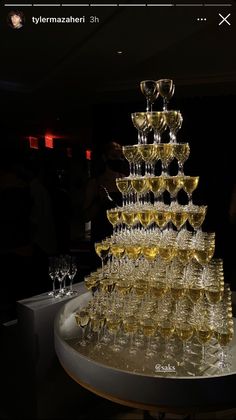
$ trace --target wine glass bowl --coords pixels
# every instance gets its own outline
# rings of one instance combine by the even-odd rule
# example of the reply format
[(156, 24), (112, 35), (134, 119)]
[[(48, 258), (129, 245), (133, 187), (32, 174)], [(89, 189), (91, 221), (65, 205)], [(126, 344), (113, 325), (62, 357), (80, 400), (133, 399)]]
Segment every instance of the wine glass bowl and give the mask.
[(181, 111), (170, 110), (168, 111), (164, 111), (164, 116), (166, 124), (168, 127), (170, 131), (170, 142), (172, 143), (176, 143), (176, 135), (177, 133), (180, 129), (182, 125), (183, 118), (180, 112)]
[(172, 79), (160, 79), (156, 82), (158, 93), (162, 96), (163, 100), (163, 110), (166, 111), (167, 109), (168, 102), (172, 97), (174, 94), (175, 86)]
[(162, 132), (166, 129), (166, 121), (163, 112), (148, 112), (147, 115), (147, 119), (149, 126), (153, 129), (154, 133), (154, 143), (160, 143), (161, 141), (161, 136)]
[(137, 175), (137, 171), (136, 164), (141, 160), (141, 156), (138, 149), (137, 145), (127, 145), (122, 147), (122, 151), (125, 158), (128, 162), (129, 163), (130, 177)]
[(147, 113), (145, 112), (136, 112), (131, 114), (131, 118), (134, 126), (138, 131), (138, 143), (140, 144), (144, 143), (145, 145), (147, 142), (147, 132), (148, 132), (150, 128), (147, 119)]
[(197, 188), (199, 181), (199, 176), (183, 176), (183, 187), (182, 185), (183, 190), (187, 193), (189, 202), (189, 205), (192, 204), (192, 195), (193, 191)]
[(146, 98), (147, 102), (147, 105), (146, 110), (149, 111), (152, 109), (152, 106), (159, 94), (156, 82), (152, 80), (145, 80), (140, 82), (140, 87), (141, 91)]
[(173, 146), (173, 154), (176, 159), (177, 159), (178, 165), (178, 173), (179, 175), (183, 175), (184, 173), (183, 168), (184, 164), (188, 158), (190, 153), (190, 150), (189, 143), (175, 143)]
[(206, 216), (207, 208), (207, 206), (197, 206), (191, 205), (193, 206), (189, 206), (188, 213), (188, 221), (191, 226), (194, 230), (197, 230), (201, 228)]

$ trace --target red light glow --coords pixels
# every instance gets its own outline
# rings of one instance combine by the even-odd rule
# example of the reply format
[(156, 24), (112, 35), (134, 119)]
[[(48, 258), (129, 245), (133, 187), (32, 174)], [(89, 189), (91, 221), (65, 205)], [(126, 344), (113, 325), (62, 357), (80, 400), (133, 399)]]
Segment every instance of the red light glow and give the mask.
[(30, 148), (37, 149), (39, 149), (39, 142), (37, 137), (29, 136), (29, 144)]
[(54, 144), (53, 137), (50, 135), (45, 135), (45, 147), (48, 148), (52, 149), (54, 148)]
[(86, 150), (86, 158), (87, 160), (91, 160), (92, 155), (92, 151), (90, 150)]

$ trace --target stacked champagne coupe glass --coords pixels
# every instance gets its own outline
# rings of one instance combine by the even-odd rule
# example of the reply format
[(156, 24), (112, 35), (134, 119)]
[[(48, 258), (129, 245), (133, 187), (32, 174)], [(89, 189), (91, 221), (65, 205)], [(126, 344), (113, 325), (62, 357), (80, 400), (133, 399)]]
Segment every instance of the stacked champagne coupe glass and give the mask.
[[(87, 348), (91, 354), (105, 354), (111, 351), (113, 361), (119, 356), (124, 366), (133, 366), (133, 370), (155, 374), (184, 375), (209, 375), (214, 371), (224, 371), (230, 368), (230, 344), (233, 337), (233, 323), (230, 287), (224, 282), (223, 260), (214, 257), (215, 243), (215, 232), (203, 232), (203, 225), (208, 206), (193, 203), (192, 196), (199, 183), (199, 176), (190, 176), (184, 172), (184, 165), (190, 154), (190, 143), (177, 141), (177, 135), (184, 120), (180, 111), (168, 109), (168, 104), (174, 93), (175, 87), (173, 81), (168, 78), (156, 81), (148, 80), (140, 82), (141, 91), (147, 100), (146, 112), (136, 112), (131, 115), (133, 124), (139, 134), (137, 144), (123, 146), (123, 153), (130, 166), (130, 176), (117, 179), (116, 184), (123, 197), (123, 205), (107, 211), (108, 220), (113, 226), (113, 235), (95, 244), (96, 253), (101, 259), (102, 267), (85, 278), (85, 284), (92, 294), (89, 304), (76, 312), (75, 321), (83, 333), (77, 344), (80, 348)], [(153, 106), (158, 97), (162, 97), (163, 107), (162, 111), (153, 111)], [(184, 190), (187, 205), (179, 204), (178, 195), (180, 190)], [(175, 159), (176, 171), (173, 175), (171, 164)], [(127, 360), (132, 360), (132, 364), (127, 364)]]

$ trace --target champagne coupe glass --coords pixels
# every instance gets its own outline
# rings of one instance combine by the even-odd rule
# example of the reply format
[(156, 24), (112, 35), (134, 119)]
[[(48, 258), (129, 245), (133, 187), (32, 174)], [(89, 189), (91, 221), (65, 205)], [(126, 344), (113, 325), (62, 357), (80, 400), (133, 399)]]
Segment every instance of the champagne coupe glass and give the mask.
[(91, 317), (90, 322), (91, 320), (91, 330), (95, 333), (97, 333), (97, 337), (96, 346), (95, 344), (96, 349), (100, 349), (102, 346), (100, 340), (103, 327), (105, 323), (105, 319), (104, 315), (96, 312), (97, 313), (92, 314)]
[(126, 145), (128, 146), (123, 146), (122, 149), (124, 157), (125, 157), (129, 164), (130, 177), (137, 175), (136, 173), (136, 169), (135, 164), (136, 164), (138, 159), (141, 158), (138, 147), (135, 145)]
[(234, 331), (232, 327), (230, 327), (226, 322), (222, 324), (224, 325), (218, 327), (215, 334), (217, 341), (220, 346), (220, 350), (218, 366), (222, 370), (229, 367), (230, 366), (229, 359), (229, 345), (233, 339)]
[(165, 120), (168, 127), (170, 131), (170, 143), (172, 143), (176, 144), (177, 139), (176, 137), (177, 133), (179, 130), (181, 128), (183, 119), (181, 114), (180, 111), (171, 110), (169, 111), (165, 111), (164, 114)]
[(138, 148), (143, 160), (145, 163), (145, 176), (150, 176), (154, 175), (154, 164), (156, 160), (157, 151), (157, 147), (156, 144), (142, 144), (138, 146)]
[(129, 229), (133, 227), (137, 222), (137, 216), (136, 212), (131, 209), (132, 208), (128, 208), (122, 211), (122, 220), (125, 225), (128, 226)]
[[(154, 219), (157, 225), (160, 229), (162, 231), (164, 230), (171, 218), (171, 213), (169, 210), (168, 206), (163, 205), (163, 208), (157, 208), (154, 215)], [(162, 238), (161, 240), (161, 245), (162, 243)]]
[(183, 176), (182, 181), (183, 179), (183, 189), (187, 194), (189, 203), (187, 204), (191, 205), (193, 204), (192, 199), (192, 195), (193, 191), (197, 188), (199, 181), (199, 176)]
[(179, 300), (183, 297), (186, 292), (186, 286), (184, 280), (183, 275), (180, 275), (176, 274), (174, 275), (173, 276), (170, 285), (170, 289), (171, 295), (173, 299), (174, 305), (174, 312), (177, 316), (179, 305)]
[(188, 341), (192, 338), (194, 331), (193, 327), (190, 323), (182, 321), (182, 322), (177, 323), (176, 327), (175, 325), (175, 330), (178, 336), (182, 342), (183, 346), (183, 353), (182, 360), (180, 363), (180, 365), (184, 365), (188, 357), (188, 352), (189, 354), (188, 347)]
[(48, 267), (49, 276), (51, 279), (53, 283), (53, 285), (52, 292), (51, 290), (48, 294), (48, 296), (56, 297), (55, 282), (57, 275), (57, 264), (58, 260), (57, 257), (52, 256), (54, 257), (49, 257), (49, 269)]
[(118, 208), (111, 208), (113, 209), (108, 209), (106, 213), (107, 215), (108, 221), (112, 224), (113, 228), (113, 234), (116, 235), (117, 235), (117, 230), (119, 223), (120, 225), (121, 219), (121, 210)]
[(206, 353), (206, 345), (210, 340), (212, 338), (213, 332), (212, 326), (206, 321), (202, 321), (197, 325), (197, 329), (196, 332), (198, 340), (202, 346), (202, 356), (200, 366), (200, 368), (204, 368), (207, 366)]
[(195, 236), (194, 241), (194, 248), (193, 255), (196, 260), (200, 264), (204, 267), (203, 274), (204, 275), (208, 274), (207, 273), (207, 265), (213, 257), (215, 249), (215, 233), (213, 232), (203, 232), (199, 231)]
[(188, 158), (190, 153), (190, 150), (189, 143), (176, 143), (174, 144), (173, 153), (175, 158), (177, 159), (178, 163), (178, 175), (184, 175), (184, 164)]
[(175, 328), (174, 321), (171, 319), (164, 319), (160, 321), (159, 326), (159, 330), (161, 335), (164, 339), (164, 347), (163, 354), (164, 360), (168, 360), (170, 358), (171, 354), (171, 350), (170, 339), (172, 336), (175, 330)]
[(95, 245), (95, 250), (97, 254), (101, 260), (102, 266), (101, 278), (104, 278), (104, 261), (105, 259), (108, 255), (110, 248), (110, 243), (107, 241), (104, 241), (100, 242), (95, 242), (94, 247)]
[(147, 115), (147, 119), (149, 126), (153, 129), (154, 133), (154, 140), (153, 142), (154, 144), (162, 142), (161, 141), (161, 136), (162, 132), (166, 129), (166, 120), (164, 114), (164, 112), (148, 112)]
[(69, 296), (76, 295), (79, 293), (75, 290), (74, 290), (72, 285), (73, 283), (74, 278), (77, 272), (77, 267), (76, 258), (75, 256), (71, 256), (70, 258), (69, 265), (69, 269), (67, 274), (69, 278), (70, 283), (69, 284), (69, 290), (65, 294)]
[(134, 334), (137, 332), (138, 328), (138, 321), (136, 317), (132, 315), (123, 319), (123, 328), (126, 334), (127, 333), (128, 333), (130, 337), (129, 349), (129, 353), (131, 354), (135, 354), (137, 352), (137, 348), (134, 345), (133, 338), (134, 340)]
[(158, 146), (159, 154), (161, 160), (162, 166), (162, 174), (160, 174), (164, 176), (168, 175), (168, 167), (170, 163), (174, 158), (173, 149), (173, 144), (169, 143), (161, 143), (156, 146)]
[(78, 344), (84, 347), (88, 344), (87, 343), (85, 339), (85, 333), (86, 327), (88, 324), (90, 320), (89, 312), (87, 310), (83, 309), (81, 311), (77, 312), (76, 311), (75, 318), (77, 325), (81, 327), (82, 331), (82, 336)]
[(147, 192), (149, 187), (148, 181), (146, 178), (142, 177), (132, 178), (131, 180), (131, 184), (134, 190), (137, 194), (137, 203), (138, 205), (141, 204), (141, 195)]
[(172, 97), (174, 93), (175, 87), (173, 80), (169, 79), (161, 79), (156, 82), (157, 88), (159, 93), (163, 99), (163, 111), (165, 111), (167, 110), (167, 106), (169, 101)]
[(115, 313), (110, 313), (112, 314), (108, 314), (106, 318), (106, 326), (109, 332), (110, 331), (113, 335), (113, 344), (109, 347), (115, 352), (117, 352), (121, 350), (121, 348), (117, 342), (117, 334), (120, 328), (121, 322), (121, 318)]
[[(118, 243), (112, 243), (111, 246), (111, 252), (113, 257), (115, 257), (116, 262), (117, 260), (118, 266), (117, 273), (118, 278), (120, 278), (120, 268), (121, 264), (120, 263), (125, 251), (124, 243), (120, 242)], [(114, 262), (114, 258), (113, 259), (113, 264)]]
[(84, 279), (85, 285), (88, 290), (91, 290), (92, 294), (93, 298), (95, 294), (95, 292), (97, 289), (99, 284), (99, 280), (97, 276), (93, 276), (89, 275), (90, 276), (85, 276)]
[(140, 81), (140, 87), (141, 91), (146, 98), (147, 104), (146, 109), (147, 113), (148, 111), (152, 111), (152, 106), (159, 94), (158, 90), (157, 89), (157, 85), (155, 81), (151, 80)]
[(171, 203), (176, 202), (177, 200), (177, 195), (180, 190), (183, 186), (183, 177), (178, 175), (174, 176), (168, 176), (164, 177), (165, 187), (168, 192), (169, 192), (171, 199)]
[(203, 206), (191, 205), (193, 206), (189, 206), (188, 213), (188, 221), (191, 226), (194, 230), (196, 232), (201, 229), (203, 222), (204, 222), (207, 210), (207, 206), (201, 205)]
[(121, 192), (122, 196), (122, 207), (124, 207), (128, 204), (129, 204), (128, 194), (131, 192), (131, 182), (130, 178), (124, 177), (122, 178), (116, 178), (116, 185), (119, 191)]
[(144, 336), (148, 337), (147, 338), (147, 346), (146, 350), (145, 355), (147, 358), (154, 356), (156, 354), (154, 350), (151, 347), (151, 339), (155, 334), (157, 327), (157, 323), (151, 318), (146, 318), (146, 317), (141, 320), (140, 321), (140, 325), (142, 329)]
[(147, 142), (147, 133), (150, 128), (147, 119), (147, 113), (145, 112), (137, 112), (131, 114), (131, 118), (134, 126), (138, 131), (138, 144), (146, 144)]
[(196, 304), (203, 298), (204, 294), (204, 287), (202, 275), (202, 271), (203, 269), (201, 265), (194, 261), (189, 264), (187, 270), (186, 276), (188, 279), (188, 296), (190, 300), (193, 304), (194, 305), (193, 310), (194, 314), (194, 318), (196, 318)]
[(165, 185), (164, 178), (161, 176), (155, 176), (153, 177), (149, 177), (148, 180), (149, 188), (152, 192), (154, 195), (154, 204), (157, 205), (158, 201), (158, 197), (163, 193), (165, 189)]
[(186, 210), (186, 206), (183, 206), (173, 202), (171, 205), (171, 220), (173, 224), (174, 224), (178, 231), (183, 227), (186, 222), (188, 218), (188, 214)]

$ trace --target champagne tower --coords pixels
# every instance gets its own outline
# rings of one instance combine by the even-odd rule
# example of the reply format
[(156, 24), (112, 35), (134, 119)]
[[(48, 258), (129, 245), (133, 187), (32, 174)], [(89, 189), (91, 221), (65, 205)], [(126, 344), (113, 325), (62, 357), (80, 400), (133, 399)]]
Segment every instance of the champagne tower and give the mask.
[[(94, 245), (95, 249), (102, 262), (102, 267), (85, 278), (86, 287), (92, 291), (92, 297), (87, 306), (76, 313), (75, 319), (79, 326), (89, 325), (88, 332), (78, 344), (82, 348), (93, 348), (93, 354), (100, 353), (114, 355), (113, 360), (119, 359), (120, 366), (130, 366), (126, 361), (132, 359), (132, 369), (138, 372), (161, 373), (168, 367), (167, 374), (192, 376), (205, 374), (213, 370), (224, 371), (228, 369), (230, 364), (229, 346), (233, 336), (233, 327), (231, 293), (228, 285), (224, 283), (223, 260), (214, 257), (215, 243), (215, 232), (204, 232), (202, 228), (207, 210), (207, 205), (194, 204), (192, 196), (199, 183), (199, 176), (191, 176), (185, 173), (184, 165), (190, 154), (190, 143), (177, 141), (177, 136), (184, 120), (179, 110), (170, 110), (168, 104), (174, 93), (175, 85), (171, 79), (162, 79), (157, 81), (149, 80), (140, 82), (141, 92), (146, 96), (146, 111), (131, 114), (132, 122), (138, 133), (137, 144), (123, 146), (123, 153), (129, 164), (130, 170), (129, 176), (117, 179), (116, 184), (123, 197), (123, 205), (107, 211), (108, 220), (113, 226), (113, 235)], [(163, 106), (161, 111), (153, 111), (153, 105), (158, 98), (162, 98)], [(178, 198), (180, 190), (186, 203), (181, 205)]]

